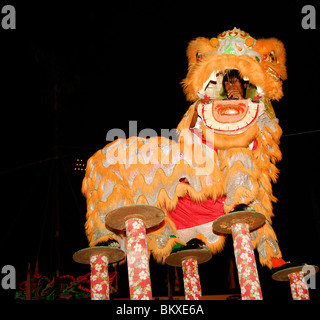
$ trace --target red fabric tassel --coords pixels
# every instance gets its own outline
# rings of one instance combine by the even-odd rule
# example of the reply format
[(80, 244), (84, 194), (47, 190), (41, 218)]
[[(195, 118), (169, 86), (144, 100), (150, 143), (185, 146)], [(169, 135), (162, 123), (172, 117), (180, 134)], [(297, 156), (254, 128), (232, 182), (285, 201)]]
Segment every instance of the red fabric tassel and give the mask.
[(273, 267), (274, 268), (279, 267), (285, 264), (286, 262), (281, 258), (271, 258), (272, 263)]

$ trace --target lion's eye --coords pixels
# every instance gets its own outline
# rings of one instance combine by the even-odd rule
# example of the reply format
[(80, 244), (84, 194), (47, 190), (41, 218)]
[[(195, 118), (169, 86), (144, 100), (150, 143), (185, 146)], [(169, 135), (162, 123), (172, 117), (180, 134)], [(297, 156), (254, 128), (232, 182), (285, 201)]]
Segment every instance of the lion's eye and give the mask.
[(275, 62), (276, 58), (275, 57), (274, 51), (271, 51), (269, 55), (270, 57), (271, 62)]
[(199, 62), (203, 60), (203, 55), (201, 53), (197, 52), (196, 56), (197, 62)]
[(276, 62), (276, 58), (274, 52), (275, 51), (271, 51), (270, 53), (264, 56), (264, 60), (268, 61), (269, 62)]

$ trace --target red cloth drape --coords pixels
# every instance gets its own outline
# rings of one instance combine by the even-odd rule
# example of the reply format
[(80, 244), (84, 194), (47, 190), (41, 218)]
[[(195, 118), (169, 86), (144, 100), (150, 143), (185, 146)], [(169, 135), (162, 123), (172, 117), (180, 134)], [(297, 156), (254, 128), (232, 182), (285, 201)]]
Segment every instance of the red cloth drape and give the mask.
[(174, 210), (169, 211), (169, 216), (176, 226), (177, 230), (188, 228), (207, 223), (213, 221), (219, 217), (224, 214), (223, 208), (224, 202), (225, 197), (219, 197), (215, 202), (210, 198), (203, 202), (197, 203), (192, 200), (188, 194), (184, 197), (179, 199), (177, 206)]

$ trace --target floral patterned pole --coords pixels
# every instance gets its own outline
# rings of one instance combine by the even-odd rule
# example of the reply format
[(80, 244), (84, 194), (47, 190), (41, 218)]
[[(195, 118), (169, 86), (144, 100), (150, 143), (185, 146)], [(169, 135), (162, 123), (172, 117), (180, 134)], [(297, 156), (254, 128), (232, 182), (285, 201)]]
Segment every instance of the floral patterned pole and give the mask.
[(293, 300), (310, 300), (309, 295), (308, 288), (304, 278), (304, 273), (301, 271), (297, 272), (295, 272), (288, 275), (290, 283), (290, 287), (292, 295)]
[(151, 284), (149, 266), (148, 252), (147, 248), (146, 229), (144, 221), (142, 219), (134, 218), (126, 221), (125, 225), (126, 227), (127, 260), (130, 292), (130, 296), (131, 300), (152, 300)]
[(237, 223), (231, 226), (232, 233), (234, 250), (238, 272), (241, 291), (242, 300), (262, 300), (262, 296), (260, 284), (257, 270), (253, 248), (251, 239), (249, 233), (249, 225), (245, 223)]
[(198, 271), (198, 264), (197, 259), (193, 258), (188, 258), (182, 261), (183, 276), (185, 295), (185, 299), (188, 300), (201, 300), (202, 298), (200, 279)]
[(90, 257), (91, 272), (91, 276), (90, 280), (91, 284), (91, 300), (109, 300), (109, 283), (108, 264), (109, 262), (107, 257), (103, 255), (95, 255)]

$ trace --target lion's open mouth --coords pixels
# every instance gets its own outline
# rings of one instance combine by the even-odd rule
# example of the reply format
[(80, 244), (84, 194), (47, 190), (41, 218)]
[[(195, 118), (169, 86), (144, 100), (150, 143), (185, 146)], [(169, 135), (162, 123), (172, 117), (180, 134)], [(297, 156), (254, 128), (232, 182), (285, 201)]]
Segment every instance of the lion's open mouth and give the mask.
[(213, 113), (214, 118), (218, 121), (222, 123), (230, 123), (237, 122), (242, 120), (246, 114), (248, 110), (248, 106), (247, 101), (231, 100), (227, 101), (215, 100), (212, 107)]
[[(223, 86), (223, 79), (226, 73), (230, 72), (232, 70), (239, 70), (235, 68), (231, 69), (226, 69), (212, 72), (208, 79), (204, 82), (202, 87), (197, 93), (200, 99), (209, 100), (223, 100), (228, 98)], [(247, 85), (246, 88), (246, 93), (244, 97), (245, 99), (249, 98), (253, 98), (255, 96), (263, 96), (263, 92), (261, 87), (254, 85), (250, 83), (250, 79), (246, 77), (243, 78)]]
[(228, 100), (222, 83), (226, 71), (214, 71), (209, 78), (203, 85), (202, 89), (198, 91), (198, 94), (201, 99), (198, 105), (198, 113), (207, 128), (216, 132), (223, 134), (236, 134), (244, 132), (249, 127), (254, 124), (260, 114), (265, 110), (263, 100), (263, 93), (261, 88), (252, 85), (247, 78), (242, 80), (247, 82), (244, 99), (238, 100)]
[(244, 100), (237, 100), (238, 106), (230, 105), (230, 101), (226, 100), (216, 100), (208, 104), (202, 103), (198, 103), (198, 113), (202, 119), (206, 127), (219, 133), (224, 134), (236, 134), (241, 133), (249, 127), (254, 124), (258, 117), (264, 110), (264, 106), (263, 102), (258, 103), (250, 101), (252, 99), (248, 99)]

